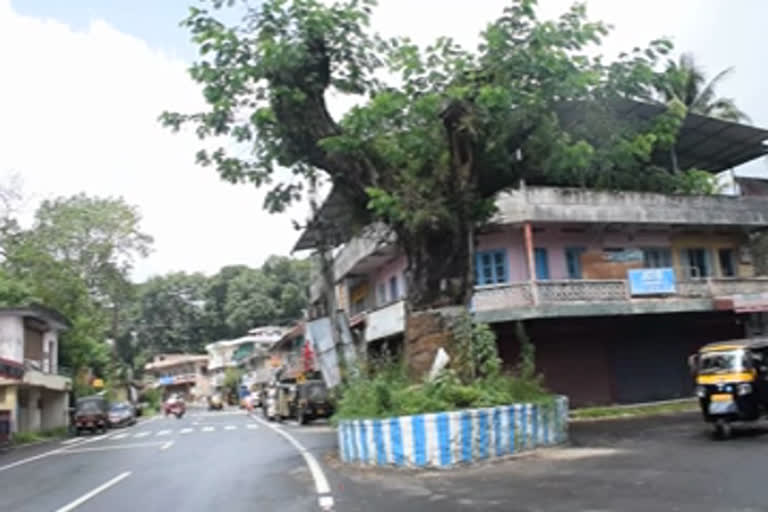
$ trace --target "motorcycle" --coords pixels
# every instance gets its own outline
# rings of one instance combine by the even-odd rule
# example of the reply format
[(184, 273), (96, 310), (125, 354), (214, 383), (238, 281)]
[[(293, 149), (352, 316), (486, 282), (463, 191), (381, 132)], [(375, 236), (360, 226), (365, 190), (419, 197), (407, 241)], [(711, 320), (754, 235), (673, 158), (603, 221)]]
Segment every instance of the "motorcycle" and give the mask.
[(186, 410), (184, 401), (179, 398), (170, 398), (164, 405), (164, 412), (166, 417), (172, 414), (176, 416), (177, 419), (179, 419), (185, 414)]

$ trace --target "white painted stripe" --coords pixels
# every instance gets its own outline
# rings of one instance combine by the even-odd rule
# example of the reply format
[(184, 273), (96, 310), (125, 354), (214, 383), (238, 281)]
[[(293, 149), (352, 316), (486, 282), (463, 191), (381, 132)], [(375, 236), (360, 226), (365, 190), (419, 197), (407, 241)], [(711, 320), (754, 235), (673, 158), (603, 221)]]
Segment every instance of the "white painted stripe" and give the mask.
[(509, 445), (510, 438), (509, 431), (510, 427), (509, 416), (509, 407), (500, 407), (501, 415), (501, 432), (502, 440), (501, 444), (502, 450), (502, 454), (505, 455), (510, 453), (510, 443)]
[(61, 442), (62, 445), (67, 445), (75, 443), (81, 442), (84, 440), (81, 438), (70, 438), (72, 439), (68, 439)]
[(168, 429), (164, 429), (166, 430), (162, 430), (157, 433), (156, 436), (162, 436), (169, 435), (172, 431)]
[(425, 417), (425, 428), (427, 457), (427, 465), (433, 467), (440, 467), (440, 461), (439, 438), (437, 414), (427, 414)]
[(140, 432), (134, 435), (133, 437), (136, 438), (141, 438), (146, 437), (152, 434), (152, 432), (148, 431), (144, 431), (146, 432)]
[(451, 451), (451, 464), (454, 464), (461, 460), (462, 435), (461, 428), (461, 412), (449, 412), (449, 422)]
[(184, 428), (179, 432), (182, 434), (187, 434), (193, 432), (194, 429), (190, 428)]
[(399, 421), (402, 439), (403, 459), (405, 466), (411, 466), (415, 465), (415, 458), (414, 441), (412, 427), (412, 416), (399, 417)]
[(83, 453), (105, 451), (111, 451), (125, 449), (131, 449), (145, 447), (157, 446), (160, 443), (154, 442), (145, 442), (143, 443), (136, 443), (117, 445), (110, 444), (102, 446), (81, 448), (77, 446), (63, 450), (61, 453), (68, 454)]
[(126, 471), (96, 488), (64, 506), (56, 510), (56, 512), (68, 512), (73, 510), (98, 494), (106, 490), (131, 475), (131, 471)]
[(129, 436), (129, 434), (127, 433), (120, 433), (111, 437), (111, 440), (117, 440), (125, 438)]
[(315, 457), (298, 441), (290, 434), (279, 427), (268, 423), (259, 418), (251, 416), (262, 425), (271, 429), (286, 439), (297, 449), (304, 459), (312, 475), (318, 495), (327, 495), (331, 493), (327, 479)]
[(247, 430), (248, 429), (255, 430), (259, 428), (259, 426), (255, 424), (251, 423), (250, 423), (246, 425)]
[(236, 430), (237, 428), (237, 426), (233, 425), (228, 425), (223, 428), (226, 430)]
[(376, 447), (374, 439), (373, 426), (373, 420), (365, 420), (364, 422), (366, 430), (366, 439), (368, 460), (366, 462), (369, 464), (375, 464), (376, 458)]
[(393, 464), (394, 460), (392, 452), (390, 426), (390, 418), (380, 420), (382, 421), (382, 434), (384, 439), (385, 459), (387, 464)]
[(202, 428), (203, 433), (204, 432), (212, 432), (216, 429), (214, 427), (210, 426), (206, 426)]
[(356, 457), (358, 461), (362, 461), (362, 456), (363, 452), (362, 447), (362, 440), (361, 421), (353, 421), (354, 428), (353, 435), (353, 441), (355, 445), (355, 451)]
[(165, 443), (160, 447), (161, 452), (162, 451), (166, 450), (169, 448), (174, 444), (174, 441), (169, 441)]
[(319, 500), (319, 505), (322, 511), (327, 512), (332, 511), (334, 504), (334, 500), (332, 496), (320, 496), (318, 502)]

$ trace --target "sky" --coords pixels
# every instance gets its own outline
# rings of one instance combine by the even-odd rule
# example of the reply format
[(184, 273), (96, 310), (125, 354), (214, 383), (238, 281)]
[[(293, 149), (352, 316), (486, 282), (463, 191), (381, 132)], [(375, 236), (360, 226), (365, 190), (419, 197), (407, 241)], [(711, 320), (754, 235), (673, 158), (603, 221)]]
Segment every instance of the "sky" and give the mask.
[[(190, 112), (204, 108), (199, 89), (186, 72), (197, 52), (179, 23), (195, 0), (0, 0), (0, 177), (15, 173), (21, 176), (28, 212), (42, 199), (81, 192), (102, 196), (120, 196), (141, 209), (143, 229), (155, 238), (153, 254), (135, 264), (134, 280), (178, 270), (211, 274), (226, 264), (260, 265), (270, 254), (288, 254), (298, 235), (291, 222), (305, 220), (309, 208), (303, 203), (278, 216), (262, 211), (263, 192), (249, 185), (232, 185), (219, 180), (215, 170), (194, 165), (194, 154), (200, 143), (192, 133), (172, 134), (156, 121), (162, 110)], [(642, 2), (593, 0), (587, 1), (589, 16), (613, 24), (614, 30), (601, 51), (609, 57), (664, 35), (672, 39), (678, 51), (691, 51), (710, 76), (733, 65), (733, 73), (717, 93), (734, 98), (757, 126), (768, 127), (768, 104), (764, 98), (768, 46), (763, 43), (768, 4), (762, 0), (646, 0)], [(381, 0), (373, 19), (373, 28), (387, 35), (401, 34), (425, 44), (440, 35), (449, 35), (468, 47), (475, 47), (478, 32), (501, 12), (506, 0)], [(571, 0), (539, 0), (543, 17), (554, 17), (572, 4)], [(763, 173), (767, 168), (761, 160), (750, 165), (745, 173)], [(337, 113), (348, 103), (341, 98), (329, 99)]]

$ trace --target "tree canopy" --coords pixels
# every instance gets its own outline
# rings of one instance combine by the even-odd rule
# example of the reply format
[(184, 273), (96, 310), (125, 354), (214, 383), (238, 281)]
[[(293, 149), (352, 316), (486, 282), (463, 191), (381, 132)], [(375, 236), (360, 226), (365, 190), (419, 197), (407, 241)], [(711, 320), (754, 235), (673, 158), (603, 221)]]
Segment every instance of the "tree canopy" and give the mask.
[[(306, 180), (313, 181), (321, 174), (329, 177), (353, 218), (363, 225), (376, 218), (393, 228), (408, 257), (409, 299), (418, 307), (466, 301), (472, 285), (467, 241), (473, 226), (491, 217), (494, 194), (519, 182), (682, 192), (691, 184), (690, 176), (650, 164), (653, 152), (673, 146), (687, 109), (680, 101), (672, 101), (664, 114), (647, 122), (617, 118), (612, 107), (617, 101), (646, 97), (657, 80), (659, 60), (671, 50), (671, 42), (660, 38), (608, 62), (593, 53), (609, 30), (605, 24), (588, 20), (584, 5), (578, 3), (554, 21), (538, 19), (535, 0), (514, 0), (482, 33), (475, 51), (464, 49), (447, 36), (422, 49), (405, 37), (384, 38), (368, 27), (375, 0), (267, 0), (249, 9), (238, 26), (226, 26), (217, 11), (225, 2), (211, 1), (212, 10), (193, 7), (184, 23), (200, 50), (200, 59), (191, 67), (191, 76), (201, 84), (208, 109), (197, 113), (163, 113), (162, 121), (174, 129), (191, 122), (202, 139), (228, 137), (228, 143), (213, 151), (199, 150), (197, 162), (215, 167), (223, 179), (270, 187), (264, 206), (276, 212), (300, 197)], [(339, 119), (332, 118), (326, 100), (330, 92), (358, 96), (358, 104)], [(280, 178), (282, 167), (292, 170), (289, 180)]]
[(732, 73), (733, 68), (728, 68), (716, 74), (714, 78), (708, 81), (705, 73), (691, 53), (682, 53), (677, 60), (669, 60), (663, 72), (659, 75), (655, 88), (657, 94), (662, 101), (678, 100), (684, 104), (690, 112), (737, 122), (742, 121), (749, 121), (749, 116), (737, 107), (733, 99), (717, 96), (715, 88)]

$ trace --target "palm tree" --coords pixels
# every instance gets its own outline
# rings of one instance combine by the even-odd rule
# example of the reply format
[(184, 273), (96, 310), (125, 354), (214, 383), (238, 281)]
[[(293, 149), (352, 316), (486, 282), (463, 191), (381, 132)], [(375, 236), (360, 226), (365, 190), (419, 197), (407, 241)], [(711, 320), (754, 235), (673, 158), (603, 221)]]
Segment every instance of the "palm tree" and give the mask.
[(659, 79), (655, 87), (658, 98), (666, 103), (674, 99), (681, 101), (690, 112), (734, 122), (750, 121), (749, 117), (735, 105), (733, 99), (716, 97), (715, 87), (726, 78), (734, 69), (730, 67), (720, 72), (708, 82), (702, 69), (695, 61), (693, 54), (685, 53), (680, 56), (679, 61), (670, 60), (665, 70), (660, 74)]

